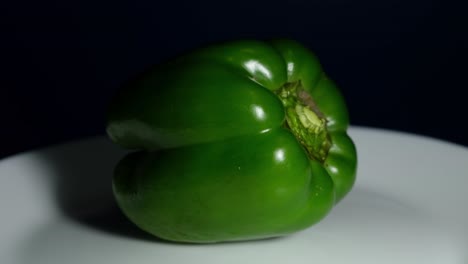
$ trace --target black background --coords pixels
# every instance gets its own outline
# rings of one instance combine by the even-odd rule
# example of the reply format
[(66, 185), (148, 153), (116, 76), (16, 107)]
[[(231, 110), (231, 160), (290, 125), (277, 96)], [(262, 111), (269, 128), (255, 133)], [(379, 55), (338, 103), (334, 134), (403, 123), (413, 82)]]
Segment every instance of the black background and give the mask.
[(265, 1), (202, 1), (95, 2), (87, 1), (14, 1), (1, 6), (0, 81), (0, 157), (47, 145), (104, 133), (104, 112), (110, 97), (123, 81), (150, 65), (188, 49), (210, 42), (240, 38), (256, 38), (287, 37), (299, 40), (316, 53), (328, 74), (338, 83), (348, 102), (352, 124), (391, 129), (426, 135), (468, 146), (467, 103), (466, 97), (467, 45), (467, 18), (464, 7), (454, 2), (418, 0), (346, 1), (333, 0), (323, 1)]

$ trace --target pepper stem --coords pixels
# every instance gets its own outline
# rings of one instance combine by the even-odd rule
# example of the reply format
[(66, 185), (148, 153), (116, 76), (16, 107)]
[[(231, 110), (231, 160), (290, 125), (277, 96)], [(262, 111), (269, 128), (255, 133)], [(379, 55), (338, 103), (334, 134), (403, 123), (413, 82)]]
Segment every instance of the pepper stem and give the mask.
[(304, 147), (310, 158), (317, 160), (323, 163), (328, 155), (328, 152), (331, 146), (331, 141), (327, 129), (327, 120), (323, 113), (321, 112), (310, 94), (306, 92), (299, 81), (291, 83), (287, 83), (277, 90), (276, 94), (282, 102), (284, 106), (286, 117), (286, 121), (284, 126), (290, 130)]

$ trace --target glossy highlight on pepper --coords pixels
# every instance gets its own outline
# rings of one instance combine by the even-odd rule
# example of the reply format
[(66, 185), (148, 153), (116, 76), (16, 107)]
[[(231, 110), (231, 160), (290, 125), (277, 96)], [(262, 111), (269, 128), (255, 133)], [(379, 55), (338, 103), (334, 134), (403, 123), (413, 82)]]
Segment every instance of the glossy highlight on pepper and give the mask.
[(160, 238), (173, 241), (195, 243), (209, 243), (257, 239), (287, 235), (309, 227), (323, 219), (337, 202), (344, 198), (354, 185), (357, 163), (356, 148), (347, 133), (349, 118), (344, 99), (336, 85), (325, 75), (316, 56), (297, 41), (289, 40), (275, 40), (269, 41), (241, 40), (203, 47), (151, 68), (122, 87), (110, 103), (108, 112), (107, 133), (112, 141), (132, 151), (117, 164), (113, 180), (114, 195), (119, 206), (126, 216), (140, 228)]

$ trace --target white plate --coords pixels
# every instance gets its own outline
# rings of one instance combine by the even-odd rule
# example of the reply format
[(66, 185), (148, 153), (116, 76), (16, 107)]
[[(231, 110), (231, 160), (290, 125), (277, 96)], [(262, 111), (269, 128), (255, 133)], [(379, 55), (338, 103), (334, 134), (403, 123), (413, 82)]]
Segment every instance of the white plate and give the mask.
[(426, 263), (468, 263), (468, 194), (468, 149), (433, 139), (389, 131), (353, 127), (350, 132), (357, 145), (359, 157), (358, 179), (354, 189), (322, 222), (302, 232), (283, 238), (260, 241), (211, 245), (185, 245), (166, 243), (153, 239), (136, 229), (114, 208), (110, 188), (110, 179), (114, 163), (125, 153), (103, 137), (90, 139), (14, 156), (0, 161), (0, 261), (6, 264), (19, 264), (110, 263), (115, 264), (168, 263), (282, 263), (373, 263)]

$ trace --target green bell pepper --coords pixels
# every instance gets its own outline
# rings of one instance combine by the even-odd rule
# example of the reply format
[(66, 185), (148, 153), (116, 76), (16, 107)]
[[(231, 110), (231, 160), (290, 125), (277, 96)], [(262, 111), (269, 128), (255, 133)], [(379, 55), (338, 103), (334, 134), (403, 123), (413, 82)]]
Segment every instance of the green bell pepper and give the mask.
[(307, 228), (324, 218), (334, 205), (348, 193), (354, 184), (357, 162), (355, 145), (347, 134), (349, 119), (344, 99), (335, 85), (324, 73), (316, 56), (299, 43), (291, 40), (275, 40), (270, 42), (252, 41), (237, 41), (200, 48), (152, 68), (126, 84), (110, 102), (108, 114), (107, 133), (112, 141), (126, 148), (138, 150), (123, 158), (116, 166), (113, 181), (113, 190), (118, 204), (126, 216), (140, 228), (160, 238), (173, 241), (197, 243), (258, 239), (285, 235)]

